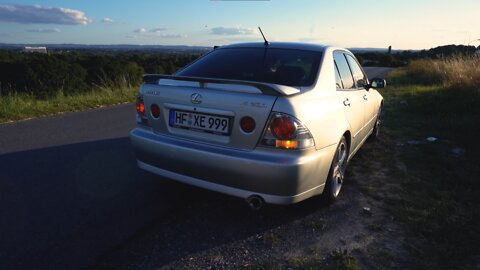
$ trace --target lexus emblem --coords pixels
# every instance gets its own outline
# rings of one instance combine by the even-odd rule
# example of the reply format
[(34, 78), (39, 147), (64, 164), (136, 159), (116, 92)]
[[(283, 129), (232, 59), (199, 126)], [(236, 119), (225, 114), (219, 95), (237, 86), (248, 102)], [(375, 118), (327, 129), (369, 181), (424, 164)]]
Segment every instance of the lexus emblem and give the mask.
[(191, 102), (194, 104), (199, 104), (201, 103), (203, 99), (202, 95), (198, 94), (199, 93), (195, 93), (191, 95)]

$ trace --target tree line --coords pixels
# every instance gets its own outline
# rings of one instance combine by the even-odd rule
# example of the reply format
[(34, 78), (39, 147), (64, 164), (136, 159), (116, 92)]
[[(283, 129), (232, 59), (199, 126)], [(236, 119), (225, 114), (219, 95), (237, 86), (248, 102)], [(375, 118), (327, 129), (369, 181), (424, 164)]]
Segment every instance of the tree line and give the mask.
[(112, 53), (104, 52), (91, 52), (79, 51), (43, 54), (35, 53), (26, 53), (10, 50), (0, 50), (0, 95), (7, 95), (17, 93), (27, 93), (39, 98), (47, 98), (56, 94), (60, 91), (67, 96), (77, 93), (91, 91), (97, 88), (114, 88), (133, 86), (138, 86), (141, 82), (143, 73), (153, 73), (170, 74), (199, 57), (201, 53), (116, 52)]
[[(81, 51), (58, 52), (54, 51), (48, 54), (28, 53), (11, 50), (0, 50), (0, 96), (18, 93), (27, 93), (39, 98), (47, 98), (61, 92), (66, 95), (70, 95), (81, 92), (91, 91), (97, 88), (109, 88), (113, 89), (121, 87), (138, 86), (141, 82), (143, 73), (171, 74), (199, 57), (203, 52), (167, 52), (135, 51)], [(354, 52), (362, 66), (381, 66), (396, 67), (405, 65), (412, 60), (425, 58), (434, 59), (456, 56), (475, 54), (478, 49), (473, 46), (449, 45), (420, 51), (406, 51), (393, 53), (379, 52)]]

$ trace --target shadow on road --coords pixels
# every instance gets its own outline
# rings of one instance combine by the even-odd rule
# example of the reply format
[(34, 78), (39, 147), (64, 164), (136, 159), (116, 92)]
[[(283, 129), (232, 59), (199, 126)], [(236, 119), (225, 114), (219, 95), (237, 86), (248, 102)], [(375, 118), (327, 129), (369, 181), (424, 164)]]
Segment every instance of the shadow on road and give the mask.
[(39, 269), (83, 269), (95, 265), (99, 268), (126, 268), (130, 261), (146, 256), (155, 256), (148, 261), (158, 266), (171, 262), (187, 255), (251, 236), (296, 219), (318, 209), (316, 199), (298, 205), (287, 207), (270, 207), (260, 212), (252, 212), (242, 200), (176, 183), (137, 169), (128, 138), (117, 138), (0, 155), (0, 230), (2, 235), (0, 245), (0, 269), (34, 268)]
[(120, 138), (54, 147), (0, 155), (0, 229), (2, 237), (0, 243), (0, 269), (21, 268), (83, 268), (93, 261), (92, 257), (124, 238), (146, 223), (151, 222), (152, 218), (169, 207), (151, 207), (164, 201), (162, 197), (169, 197), (172, 193), (165, 190), (170, 188), (168, 183), (138, 170), (130, 150), (128, 138)]

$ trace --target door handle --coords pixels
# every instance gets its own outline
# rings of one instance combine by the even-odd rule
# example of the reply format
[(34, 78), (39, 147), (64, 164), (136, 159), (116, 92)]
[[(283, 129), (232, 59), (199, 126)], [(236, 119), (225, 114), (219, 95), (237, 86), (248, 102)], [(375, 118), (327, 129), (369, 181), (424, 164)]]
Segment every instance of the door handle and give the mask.
[(364, 100), (368, 100), (368, 96), (365, 94), (363, 97)]
[(344, 106), (350, 106), (350, 102), (348, 98), (346, 98), (343, 102)]

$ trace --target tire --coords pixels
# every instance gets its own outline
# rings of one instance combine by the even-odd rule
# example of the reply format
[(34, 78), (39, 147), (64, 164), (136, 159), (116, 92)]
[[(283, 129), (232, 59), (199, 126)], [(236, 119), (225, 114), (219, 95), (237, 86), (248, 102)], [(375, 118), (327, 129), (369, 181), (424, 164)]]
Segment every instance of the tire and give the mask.
[(327, 204), (330, 204), (336, 201), (339, 195), (343, 184), (345, 173), (348, 160), (349, 151), (347, 141), (343, 136), (337, 147), (330, 169), (324, 190), (322, 195)]
[(376, 121), (372, 132), (370, 135), (369, 140), (372, 141), (376, 140), (379, 136), (380, 128), (381, 128), (382, 118), (382, 107), (380, 107), (378, 112)]

